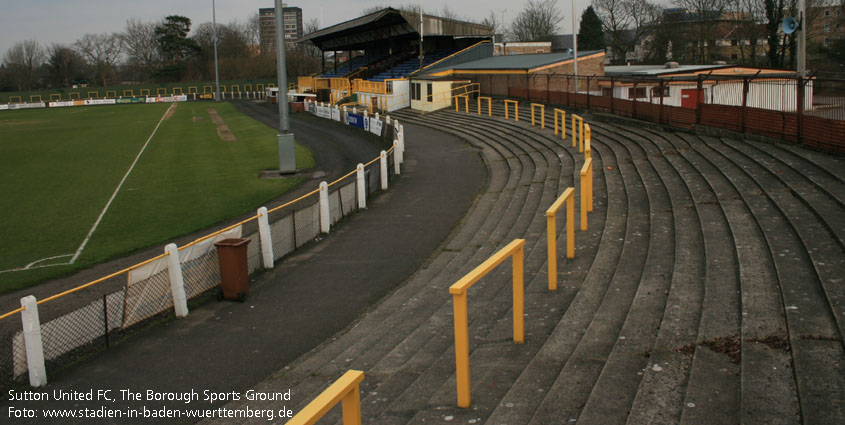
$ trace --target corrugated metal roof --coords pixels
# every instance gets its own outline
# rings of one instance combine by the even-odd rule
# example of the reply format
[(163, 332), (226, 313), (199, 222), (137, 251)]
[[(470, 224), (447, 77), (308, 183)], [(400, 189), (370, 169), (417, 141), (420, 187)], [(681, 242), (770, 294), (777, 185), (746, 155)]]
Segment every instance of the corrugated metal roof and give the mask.
[[(300, 41), (310, 40), (322, 49), (324, 46), (339, 49), (359, 44), (364, 41), (390, 38), (394, 36), (411, 33), (419, 33), (420, 28), (419, 15), (414, 13), (390, 8), (386, 8), (379, 11), (354, 19), (331, 26), (304, 36)], [(461, 36), (492, 37), (492, 27), (472, 23), (459, 21), (423, 14), (423, 36)]]
[[(573, 53), (552, 53), (548, 54), (538, 54), (495, 56), (471, 62), (431, 70), (431, 72), (439, 72), (447, 69), (462, 70), (528, 70), (536, 68), (555, 64), (573, 59)], [(604, 52), (600, 50), (590, 51), (579, 52), (578, 57), (583, 57)]]
[(630, 66), (623, 65), (619, 66), (605, 66), (605, 75), (610, 76), (652, 76), (664, 74), (683, 73), (711, 70), (736, 66), (734, 65), (680, 65), (676, 68), (666, 68), (665, 65), (636, 65)]

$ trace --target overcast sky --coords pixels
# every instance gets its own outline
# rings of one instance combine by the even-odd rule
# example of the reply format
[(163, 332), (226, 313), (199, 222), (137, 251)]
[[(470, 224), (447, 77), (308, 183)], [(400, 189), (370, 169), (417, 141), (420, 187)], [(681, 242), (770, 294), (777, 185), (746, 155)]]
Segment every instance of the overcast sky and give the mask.
[[(169, 15), (175, 14), (189, 17), (194, 25), (212, 20), (212, 0), (144, 0), (140, 1), (118, 0), (33, 0), (13, 1), (4, 1), (0, 15), (0, 59), (15, 42), (33, 38), (45, 46), (54, 43), (71, 43), (87, 33), (119, 32), (124, 29), (126, 20), (133, 17), (148, 21), (158, 21)], [(519, 0), (493, 0), (477, 1), (463, 0), (389, 1), (367, 0), (290, 0), (287, 5), (303, 8), (303, 21), (321, 17), (324, 27), (358, 17), (361, 10), (377, 5), (396, 6), (422, 3), (428, 13), (441, 11), (446, 4), (458, 15), (479, 20), (494, 10), (501, 18), (503, 10), (506, 25), (510, 25), (512, 20), (524, 6), (527, 1)], [(260, 8), (273, 6), (273, 0), (216, 0), (217, 21), (224, 23), (237, 19), (244, 20)], [(571, 33), (572, 2), (568, 0), (558, 0), (558, 6), (564, 17), (559, 26), (559, 33)], [(590, 0), (576, 0), (577, 18), (589, 4)]]

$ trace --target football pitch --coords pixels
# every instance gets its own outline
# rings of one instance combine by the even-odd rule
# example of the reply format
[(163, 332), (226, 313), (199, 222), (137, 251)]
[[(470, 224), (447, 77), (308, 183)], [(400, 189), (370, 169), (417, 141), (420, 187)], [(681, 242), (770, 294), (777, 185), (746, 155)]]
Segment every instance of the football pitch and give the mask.
[[(7, 111), (0, 113), (0, 239), (0, 292), (22, 288), (142, 248), (161, 243), (255, 209), (299, 184), (301, 180), (296, 178), (269, 180), (259, 179), (260, 171), (278, 168), (276, 131), (242, 114), (228, 103), (182, 103), (78, 107), (37, 110)], [(310, 168), (315, 165), (309, 151), (296, 145), (297, 168)]]

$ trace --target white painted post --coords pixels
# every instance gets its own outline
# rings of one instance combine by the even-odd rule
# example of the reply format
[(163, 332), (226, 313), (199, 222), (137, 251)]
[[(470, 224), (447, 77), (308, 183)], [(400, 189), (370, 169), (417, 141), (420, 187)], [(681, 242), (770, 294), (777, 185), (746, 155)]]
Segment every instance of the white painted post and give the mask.
[(328, 184), (325, 181), (320, 183), (319, 188), (320, 186), (319, 204), (320, 202), (320, 220), (321, 232), (328, 234), (330, 230), (330, 219), (329, 196)]
[(272, 269), (274, 266), (274, 256), (273, 252), (272, 239), (269, 222), (268, 212), (267, 208), (262, 206), (258, 210), (258, 221), (260, 241), (263, 258), (263, 262), (265, 269)]
[(387, 174), (388, 170), (387, 161), (387, 156), (386, 151), (382, 150), (380, 154), (380, 180), (381, 186), (380, 184), (382, 190), (386, 190), (388, 187), (388, 178)]
[(379, 117), (379, 113), (377, 111), (374, 116), (376, 120), (377, 119), (378, 121)]
[(368, 110), (364, 110), (363, 112), (365, 120), (366, 119), (370, 118), (369, 117), (368, 114)]
[(25, 308), (21, 313), (23, 335), (24, 339), (30, 386), (35, 387), (40, 387), (47, 384), (47, 378), (44, 357), (42, 337), (37, 302), (36, 298), (32, 295), (21, 298), (21, 306)]
[(175, 243), (171, 243), (165, 246), (165, 252), (169, 254), (167, 257), (168, 273), (175, 313), (177, 317), (185, 317), (189, 314), (188, 310), (180, 259), (178, 249)]
[(347, 111), (347, 107), (345, 105), (342, 107), (342, 110), (345, 114)]
[(353, 107), (353, 114), (357, 114), (357, 107)]
[(401, 148), (404, 156), (405, 148), (404, 126), (404, 125), (399, 124), (399, 139)]
[(389, 115), (387, 115), (385, 116), (386, 124), (389, 125), (391, 124), (391, 119)]
[(356, 175), (358, 198), (358, 205), (359, 209), (366, 209), (366, 197), (365, 172), (364, 165), (360, 163), (357, 166), (357, 171)]
[(393, 152), (394, 156), (394, 171), (395, 175), (399, 175), (400, 173), (401, 156), (401, 152), (399, 148), (399, 144), (398, 140), (394, 140), (393, 148), (394, 148)]

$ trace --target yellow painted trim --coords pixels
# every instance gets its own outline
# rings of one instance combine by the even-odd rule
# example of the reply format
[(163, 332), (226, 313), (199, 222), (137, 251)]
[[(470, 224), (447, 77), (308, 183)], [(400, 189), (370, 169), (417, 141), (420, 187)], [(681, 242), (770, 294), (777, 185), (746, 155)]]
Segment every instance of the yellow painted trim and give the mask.
[[(529, 69), (528, 73), (533, 73), (547, 69), (566, 65), (574, 62), (574, 59), (570, 59), (552, 64), (546, 65), (540, 67)], [(579, 61), (583, 61), (589, 59), (606, 56), (604, 52), (591, 55), (579, 58)]]
[[(463, 49), (448, 56), (429, 65), (422, 68), (422, 70), (428, 69), (429, 68), (446, 60), (466, 51), (470, 49), (485, 43), (490, 43), (489, 39), (479, 42)], [(420, 72), (419, 70), (415, 72)]]
[(342, 402), (342, 416), (344, 425), (361, 425), (360, 394), (360, 384), (364, 379), (364, 372), (355, 370), (349, 370), (307, 405), (289, 421), (286, 425), (313, 425), (334, 407), (338, 402)]

